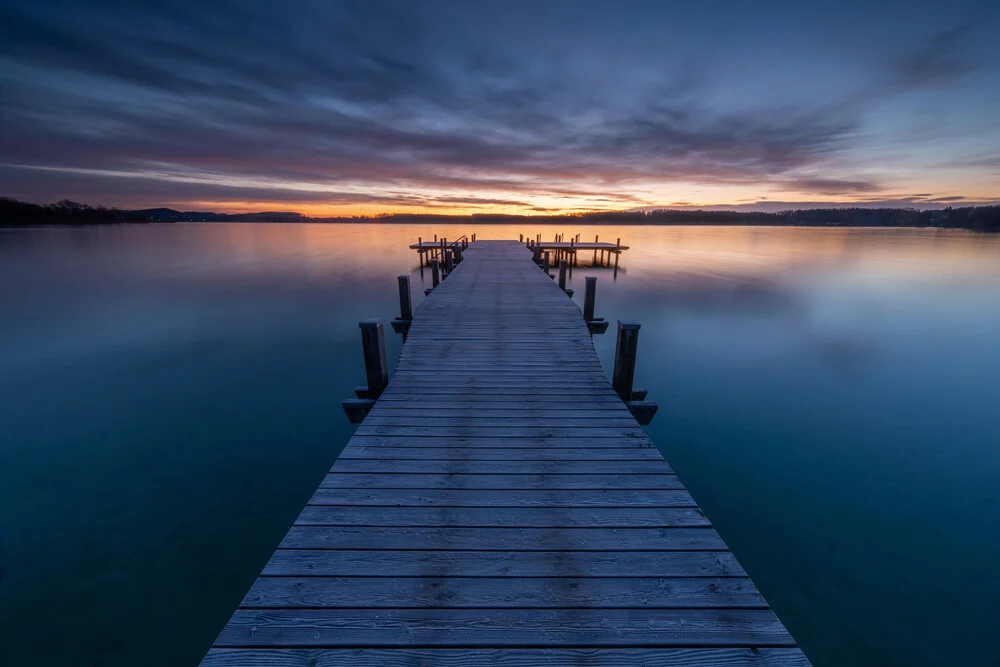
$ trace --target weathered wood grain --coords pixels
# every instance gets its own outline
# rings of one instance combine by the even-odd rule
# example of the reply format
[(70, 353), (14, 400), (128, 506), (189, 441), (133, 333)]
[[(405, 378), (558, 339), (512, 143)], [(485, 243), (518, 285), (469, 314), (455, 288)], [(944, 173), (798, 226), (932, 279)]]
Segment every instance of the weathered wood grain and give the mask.
[(610, 488), (617, 489), (683, 489), (676, 476), (669, 474), (593, 474), (589, 473), (565, 474), (510, 474), (464, 473), (412, 473), (392, 472), (366, 473), (342, 473), (333, 469), (320, 484), (320, 488), (379, 489), (474, 489), (511, 491), (526, 489), (581, 489), (602, 490)]
[(515, 552), (446, 550), (432, 551), (415, 551), (401, 550), (379, 551), (338, 550), (328, 551), (277, 549), (263, 571), (264, 576), (360, 576), (383, 577), (405, 576), (480, 577), (551, 577), (566, 576), (569, 571), (579, 577), (743, 577), (747, 574), (729, 551), (634, 551), (620, 550), (587, 552), (548, 551)]
[(367, 577), (315, 577), (260, 577), (241, 603), (241, 608), (321, 608), (330, 609), (360, 607), (373, 608), (537, 608), (585, 607), (590, 609), (653, 608), (703, 608), (758, 609), (767, 608), (753, 584), (747, 578), (653, 578), (541, 577), (520, 579), (515, 586), (510, 579), (426, 576), (377, 578)]
[(573, 527), (580, 528), (609, 527), (616, 528), (639, 527), (701, 527), (711, 525), (698, 508), (514, 508), (394, 507), (320, 506), (308, 504), (295, 521), (295, 525), (341, 526), (399, 526), (474, 527)]
[(400, 648), (392, 649), (211, 649), (202, 665), (206, 667), (341, 667), (346, 664), (355, 667), (421, 667), (433, 665), (444, 667), (540, 667), (620, 666), (625, 667), (808, 667), (809, 663), (799, 650), (783, 648), (750, 648), (692, 649), (670, 648), (631, 649), (544, 648), (538, 649), (453, 649)]
[(342, 463), (353, 460), (375, 461), (397, 461), (430, 460), (442, 462), (459, 461), (482, 461), (527, 463), (531, 461), (566, 463), (629, 461), (654, 462), (667, 468), (657, 450), (651, 448), (629, 447), (578, 448), (566, 447), (559, 448), (545, 447), (449, 447), (445, 446), (411, 447), (398, 447), (387, 445), (351, 445), (342, 452), (338, 461)]
[[(458, 473), (539, 475), (558, 474), (564, 475), (595, 474), (613, 475), (632, 474), (663, 475), (672, 472), (662, 459), (630, 460), (617, 461), (609, 460), (596, 461), (573, 459), (553, 461), (525, 460), (502, 457), (497, 460), (455, 460), (451, 461), (402, 459), (395, 457), (389, 460), (372, 458), (363, 456), (355, 459), (344, 458), (343, 454), (329, 473), (432, 473), (449, 475)], [(467, 452), (477, 450), (463, 450)]]
[(770, 610), (694, 609), (571, 609), (520, 609), (484, 610), (404, 609), (237, 610), (218, 638), (216, 647), (260, 646), (317, 647), (405, 647), (454, 646), (473, 647), (496, 646), (526, 647), (535, 646), (665, 647), (724, 646), (771, 647), (794, 646), (794, 641)]
[(440, 489), (436, 490), (404, 489), (336, 489), (318, 488), (307, 504), (314, 505), (438, 506), (477, 507), (697, 507), (687, 490), (521, 490), (515, 493), (507, 491), (474, 489)]
[(697, 550), (722, 550), (726, 548), (716, 531), (708, 527), (694, 528), (547, 528), (491, 527), (487, 528), (350, 526), (334, 527), (293, 525), (280, 544), (280, 548), (293, 549), (433, 549), (512, 551), (542, 551), (649, 550), (672, 551)]

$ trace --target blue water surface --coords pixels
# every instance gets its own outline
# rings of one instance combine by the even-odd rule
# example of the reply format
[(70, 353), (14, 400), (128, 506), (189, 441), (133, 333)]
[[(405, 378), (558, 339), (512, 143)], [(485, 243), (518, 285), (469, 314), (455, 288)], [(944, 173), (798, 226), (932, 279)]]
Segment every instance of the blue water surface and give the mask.
[[(364, 379), (358, 320), (397, 315), (395, 275), (411, 273), (417, 304), (428, 281), (407, 246), (419, 236), (502, 238), (561, 232), (629, 244), (618, 270), (591, 267), (584, 252), (570, 281), (581, 301), (585, 275), (598, 275), (597, 315), (641, 321), (637, 381), (661, 407), (648, 431), (816, 666), (996, 665), (1000, 646), (995, 630), (1000, 550), (1000, 238), (956, 231), (721, 227), (480, 227), (206, 223), (0, 230), (0, 664), (196, 665), (353, 431), (338, 405)], [(614, 341), (614, 325), (595, 342), (608, 373)], [(394, 361), (401, 342), (388, 330), (388, 356)]]

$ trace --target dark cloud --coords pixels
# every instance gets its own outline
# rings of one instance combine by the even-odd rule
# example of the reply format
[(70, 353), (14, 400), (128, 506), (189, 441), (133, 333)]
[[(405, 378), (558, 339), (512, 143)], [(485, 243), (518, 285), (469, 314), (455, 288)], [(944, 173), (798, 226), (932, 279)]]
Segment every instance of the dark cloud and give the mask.
[(143, 178), (28, 170), (0, 185), (10, 194), (34, 198), (85, 197), (114, 204), (142, 196), (227, 201), (270, 201), (424, 205), (525, 206), (533, 197), (587, 199), (623, 208), (654, 204), (628, 186), (675, 183), (752, 184), (832, 196), (881, 193), (886, 185), (836, 160), (859, 146), (872, 100), (967, 75), (978, 66), (962, 47), (977, 28), (966, 21), (890, 58), (878, 92), (866, 85), (845, 96), (813, 99), (786, 86), (720, 97), (718, 54), (704, 52), (702, 41), (686, 52), (667, 50), (655, 31), (681, 18), (656, 3), (636, 3), (613, 13), (602, 3), (553, 3), (545, 10), (526, 5), (482, 6), (448, 2), (302, 2), (293, 8), (270, 2), (191, 3), (52, 0), (48, 2), (9, 2), (0, 7), (0, 75), (5, 83), (0, 125), (0, 164), (141, 173)]
[(882, 186), (872, 181), (864, 180), (845, 180), (825, 178), (807, 178), (794, 180), (789, 183), (798, 190), (827, 195), (854, 195), (882, 191)]

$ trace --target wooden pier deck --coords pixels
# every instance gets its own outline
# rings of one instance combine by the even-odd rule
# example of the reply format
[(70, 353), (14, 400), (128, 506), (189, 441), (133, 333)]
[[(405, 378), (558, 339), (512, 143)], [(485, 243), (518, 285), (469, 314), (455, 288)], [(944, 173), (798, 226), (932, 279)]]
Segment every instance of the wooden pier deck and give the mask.
[(605, 378), (580, 310), (531, 260), (531, 252), (520, 243), (479, 241), (468, 248), (463, 262), (417, 309), (394, 376), (271, 558), (201, 664), (213, 667), (241, 665), (486, 665), (807, 666), (807, 659)]

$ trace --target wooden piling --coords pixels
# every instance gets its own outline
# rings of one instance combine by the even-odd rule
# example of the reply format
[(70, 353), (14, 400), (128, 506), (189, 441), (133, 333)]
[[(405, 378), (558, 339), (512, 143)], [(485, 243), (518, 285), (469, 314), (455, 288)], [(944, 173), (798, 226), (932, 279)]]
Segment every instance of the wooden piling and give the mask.
[(378, 398), (384, 390), (388, 383), (388, 375), (385, 348), (383, 323), (377, 319), (367, 319), (359, 323), (362, 334), (362, 341), (367, 381), (368, 398)]
[(638, 334), (641, 326), (638, 322), (619, 320), (612, 384), (613, 388), (623, 402), (628, 403), (631, 399), (636, 359)]
[(594, 319), (596, 295), (596, 286), (597, 278), (593, 276), (589, 276), (585, 278), (585, 296), (583, 314), (585, 320), (589, 322)]
[(411, 292), (410, 287), (409, 275), (398, 275), (398, 283), (400, 307), (400, 319), (405, 320), (412, 320)]
[(567, 260), (563, 259), (559, 261), (559, 274), (558, 280), (560, 289), (564, 290), (565, 292), (566, 288)]
[(453, 252), (450, 248), (445, 251), (445, 274), (446, 278), (453, 270), (454, 266), (454, 257)]
[(543, 263), (542, 267), (545, 274), (549, 276), (550, 264), (550, 251), (545, 251), (543, 254)]
[(432, 287), (435, 288), (439, 286), (440, 280), (439, 263), (438, 259), (435, 258), (430, 261), (431, 266), (432, 276)]

